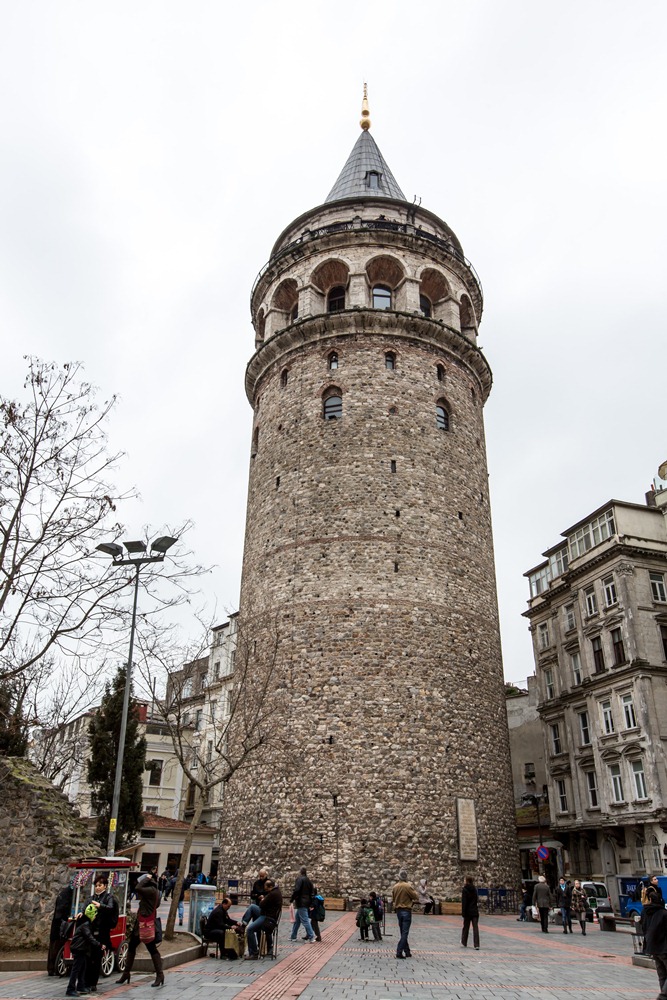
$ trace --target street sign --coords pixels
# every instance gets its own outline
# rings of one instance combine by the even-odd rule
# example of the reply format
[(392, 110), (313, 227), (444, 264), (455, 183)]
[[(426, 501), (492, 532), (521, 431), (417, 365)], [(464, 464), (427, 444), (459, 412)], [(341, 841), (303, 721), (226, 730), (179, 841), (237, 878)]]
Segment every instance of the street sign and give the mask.
[(549, 858), (549, 848), (543, 845), (539, 845), (536, 851), (537, 856), (539, 860), (544, 861)]

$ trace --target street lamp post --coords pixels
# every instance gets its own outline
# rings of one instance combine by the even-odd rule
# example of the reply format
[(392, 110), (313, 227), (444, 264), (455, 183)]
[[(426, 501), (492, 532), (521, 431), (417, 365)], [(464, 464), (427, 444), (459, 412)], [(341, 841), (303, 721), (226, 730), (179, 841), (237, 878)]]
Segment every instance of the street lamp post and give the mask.
[(178, 540), (169, 536), (160, 536), (151, 545), (151, 555), (145, 555), (147, 547), (143, 541), (129, 541), (123, 543), (128, 556), (124, 558), (123, 547), (117, 543), (103, 543), (97, 546), (97, 550), (111, 556), (114, 566), (132, 566), (135, 572), (133, 606), (130, 635), (129, 652), (126, 674), (116, 770), (107, 844), (107, 856), (114, 856), (119, 807), (131, 686), (131, 682), (140, 572), (143, 567), (149, 564), (163, 562), (167, 551)]
[[(543, 796), (527, 793), (522, 798), (525, 804), (532, 804), (536, 810), (537, 818), (539, 846), (542, 846), (542, 830), (540, 814), (540, 802), (543, 801)], [(541, 860), (538, 856), (538, 872), (542, 864)]]

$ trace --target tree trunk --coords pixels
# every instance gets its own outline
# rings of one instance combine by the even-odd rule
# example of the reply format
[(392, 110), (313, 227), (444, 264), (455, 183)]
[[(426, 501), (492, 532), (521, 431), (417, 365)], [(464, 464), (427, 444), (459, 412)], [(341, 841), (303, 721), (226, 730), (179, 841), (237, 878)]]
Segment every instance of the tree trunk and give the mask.
[(183, 844), (180, 864), (175, 888), (173, 892), (166, 928), (164, 934), (165, 940), (173, 940), (178, 904), (188, 862), (195, 831), (201, 817), (204, 805), (204, 798), (198, 788), (195, 803), (195, 809)]

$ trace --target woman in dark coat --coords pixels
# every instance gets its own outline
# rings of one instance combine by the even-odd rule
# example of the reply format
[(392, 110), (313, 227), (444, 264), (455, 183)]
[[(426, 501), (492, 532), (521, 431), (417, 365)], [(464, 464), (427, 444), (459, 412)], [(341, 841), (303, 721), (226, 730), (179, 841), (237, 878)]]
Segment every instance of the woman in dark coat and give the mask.
[(462, 890), (462, 910), (463, 922), (461, 942), (462, 946), (467, 947), (468, 936), (470, 927), (472, 924), (473, 932), (473, 942), (475, 950), (479, 950), (480, 941), (478, 923), (479, 919), (478, 896), (472, 876), (466, 876), (465, 883)]
[[(130, 982), (130, 977), (137, 949), (140, 943), (139, 924), (139, 917), (149, 918), (157, 914), (157, 910), (160, 898), (157, 886), (150, 873), (141, 876), (137, 881), (135, 891), (139, 904), (137, 919), (128, 943), (127, 963), (124, 971), (117, 983)], [(144, 942), (151, 956), (157, 979), (150, 985), (154, 987), (164, 986), (164, 977), (162, 961), (156, 941)]]

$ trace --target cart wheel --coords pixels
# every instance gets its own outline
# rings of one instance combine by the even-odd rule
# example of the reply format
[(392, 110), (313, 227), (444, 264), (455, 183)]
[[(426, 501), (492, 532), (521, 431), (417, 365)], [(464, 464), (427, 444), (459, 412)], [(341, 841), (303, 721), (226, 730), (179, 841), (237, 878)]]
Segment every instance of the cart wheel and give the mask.
[(55, 962), (55, 971), (57, 976), (64, 977), (68, 972), (68, 967), (64, 955), (65, 946), (62, 946), (57, 954)]
[(128, 947), (128, 943), (125, 939), (119, 946), (116, 953), (116, 967), (119, 972), (124, 972), (127, 964)]
[(106, 977), (110, 976), (113, 972), (115, 960), (115, 956), (113, 951), (109, 949), (105, 951), (102, 958), (101, 969), (102, 975)]

